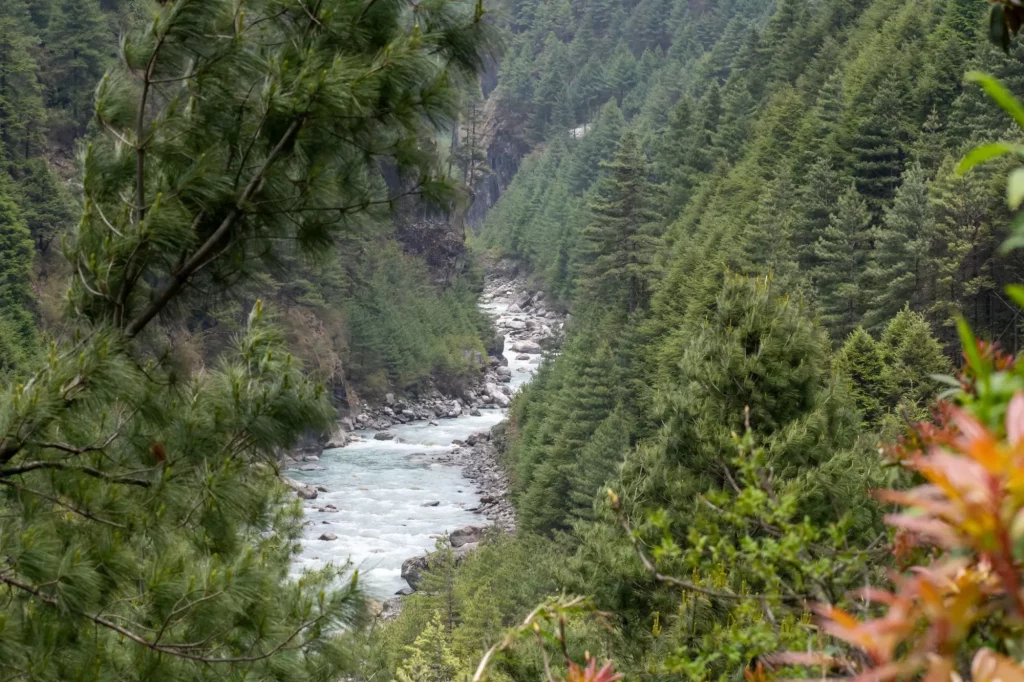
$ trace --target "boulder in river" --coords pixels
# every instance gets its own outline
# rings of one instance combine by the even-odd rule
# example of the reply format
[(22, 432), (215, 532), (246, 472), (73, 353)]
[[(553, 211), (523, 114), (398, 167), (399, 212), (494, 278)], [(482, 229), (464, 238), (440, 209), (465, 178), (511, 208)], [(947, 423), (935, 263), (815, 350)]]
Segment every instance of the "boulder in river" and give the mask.
[(339, 425), (330, 435), (323, 449), (336, 449), (345, 447), (348, 444), (349, 440), (348, 434), (344, 428)]
[(420, 506), (425, 507), (437, 507), (440, 505), (440, 501), (429, 501), (424, 503)]
[(406, 580), (412, 589), (417, 590), (421, 582), (423, 574), (429, 567), (428, 561), (428, 557), (425, 555), (410, 558), (403, 562), (401, 569), (401, 577)]
[(455, 558), (458, 565), (467, 555), (479, 547), (479, 543), (468, 543), (454, 549)]
[(448, 538), (453, 548), (459, 548), (465, 545), (479, 543), (482, 539), (488, 526), (480, 525), (468, 525), (452, 532)]
[(303, 499), (309, 500), (316, 499), (318, 494), (316, 489), (310, 486), (303, 484), (288, 477), (282, 476), (281, 481), (287, 486), (296, 492), (297, 496)]
[(491, 342), (486, 349), (487, 355), (499, 357), (503, 354), (505, 346), (505, 337), (501, 334), (496, 334)]
[(374, 434), (374, 439), (380, 441), (385, 441), (392, 440), (396, 437), (394, 434), (386, 431), (382, 431)]
[(526, 354), (521, 354), (516, 356), (516, 360), (521, 361), (525, 361), (530, 360), (530, 356)]
[(320, 535), (318, 540), (325, 541), (335, 541), (339, 538), (336, 534), (327, 532)]
[(517, 341), (511, 345), (512, 350), (518, 353), (535, 355), (541, 353), (542, 351), (541, 347), (534, 341)]

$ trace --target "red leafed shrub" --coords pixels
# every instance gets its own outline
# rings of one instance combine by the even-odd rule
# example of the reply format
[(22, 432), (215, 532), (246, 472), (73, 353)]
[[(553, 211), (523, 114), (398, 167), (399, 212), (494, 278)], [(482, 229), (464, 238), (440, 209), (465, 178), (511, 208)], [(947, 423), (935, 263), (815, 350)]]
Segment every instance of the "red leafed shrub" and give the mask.
[[(897, 558), (908, 555), (911, 546), (932, 548), (933, 559), (926, 565), (913, 566), (892, 577), (892, 591), (866, 588), (860, 596), (868, 603), (884, 607), (881, 616), (861, 619), (843, 610), (827, 606), (819, 607), (822, 629), (863, 652), (858, 678), (878, 682), (895, 679), (912, 679), (922, 674), (930, 682), (954, 680), (965, 675), (968, 660), (973, 681), (1024, 681), (1024, 665), (992, 649), (1013, 647), (1004, 639), (1024, 622), (1021, 561), (1024, 557), (1024, 391), (1016, 391), (1002, 410), (988, 398), (992, 386), (1015, 378), (1004, 371), (1013, 365), (988, 357), (987, 368), (1005, 368), (976, 382), (978, 401), (961, 408), (945, 408), (948, 422), (921, 429), (902, 445), (902, 464), (919, 474), (924, 482), (909, 490), (878, 492), (879, 500), (897, 505), (900, 510), (887, 516), (887, 522), (897, 529)], [(1003, 411), (1001, 423), (985, 423), (984, 417)]]

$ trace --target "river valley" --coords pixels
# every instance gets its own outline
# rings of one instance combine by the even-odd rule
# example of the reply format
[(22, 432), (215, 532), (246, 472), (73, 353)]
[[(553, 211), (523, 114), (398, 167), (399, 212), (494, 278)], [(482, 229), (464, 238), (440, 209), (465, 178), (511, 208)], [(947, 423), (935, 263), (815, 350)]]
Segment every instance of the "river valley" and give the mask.
[(505, 336), (503, 363), (497, 366), (502, 388), (491, 381), (480, 387), (476, 398), (462, 400), (460, 415), (454, 418), (416, 419), (378, 429), (357, 429), (344, 447), (324, 450), (317, 462), (290, 469), (287, 475), (298, 483), (319, 490), (315, 499), (303, 500), (307, 519), (297, 570), (352, 561), (369, 596), (384, 600), (409, 586), (402, 576), (402, 562), (433, 550), (438, 539), (461, 527), (495, 522), (507, 530), (515, 527), (510, 504), (506, 501), (504, 476), (495, 462), (479, 462), (480, 450), (464, 444), (476, 434), (486, 433), (506, 418), (507, 393), (515, 393), (535, 373), (541, 359), (537, 342), (557, 333), (562, 321), (523, 291), (518, 280), (496, 279), (488, 282), (480, 307), (493, 316), (498, 333)]

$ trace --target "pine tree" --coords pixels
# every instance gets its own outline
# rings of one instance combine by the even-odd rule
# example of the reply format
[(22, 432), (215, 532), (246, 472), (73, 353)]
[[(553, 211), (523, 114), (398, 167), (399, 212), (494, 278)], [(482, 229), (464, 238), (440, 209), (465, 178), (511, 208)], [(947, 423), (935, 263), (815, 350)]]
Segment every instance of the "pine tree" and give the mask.
[[(0, 174), (0, 270), (0, 316), (4, 321), (9, 345), (18, 345), (24, 352), (31, 349), (35, 336), (35, 325), (32, 312), (34, 306), (30, 284), (33, 255), (32, 241), (20, 211), (9, 191), (9, 185), (1, 171)], [(4, 363), (1, 359), (0, 364), (14, 365), (13, 359)]]
[(406, 648), (407, 658), (396, 673), (397, 682), (455, 682), (464, 667), (452, 652), (449, 636), (445, 632), (441, 614), (437, 614), (423, 630), (412, 645)]
[(584, 518), (591, 518), (595, 500), (600, 499), (602, 490), (608, 482), (616, 477), (619, 466), (629, 452), (632, 423), (623, 406), (619, 405), (607, 418), (598, 425), (590, 439), (581, 450), (574, 464), (569, 483), (569, 494), (575, 506), (574, 513)]
[(573, 157), (568, 180), (570, 188), (573, 192), (581, 193), (590, 188), (600, 174), (601, 162), (611, 160), (615, 152), (616, 145), (622, 136), (625, 125), (625, 119), (621, 110), (613, 100), (603, 106), (595, 122), (590, 126), (580, 143)]
[(794, 213), (797, 197), (788, 169), (783, 168), (771, 184), (766, 187), (745, 240), (744, 259), (751, 274), (757, 276), (771, 273), (778, 285), (783, 289), (794, 290), (799, 286), (799, 270), (794, 243), (794, 231), (796, 220)]
[(881, 336), (880, 344), (885, 363), (884, 379), (889, 403), (894, 407), (902, 405), (911, 419), (923, 419), (927, 417), (930, 407), (944, 386), (931, 378), (937, 374), (948, 374), (951, 369), (951, 364), (924, 317), (908, 308), (904, 308), (890, 322)]
[(836, 209), (816, 246), (816, 254), (820, 264), (814, 274), (815, 286), (820, 298), (827, 325), (836, 338), (845, 338), (861, 320), (866, 308), (865, 274), (867, 270), (872, 247), (872, 217), (866, 202), (861, 197), (855, 186), (851, 186), (839, 199)]
[(868, 203), (874, 215), (879, 216), (894, 194), (904, 167), (905, 152), (904, 127), (904, 101), (906, 88), (899, 78), (892, 76), (883, 81), (873, 99), (869, 110), (860, 122), (853, 140), (851, 168), (858, 190)]
[(58, 236), (73, 227), (76, 207), (68, 189), (54, 174), (42, 159), (37, 158), (19, 165), (16, 192), (24, 220), (39, 253), (45, 255)]
[(941, 119), (936, 108), (932, 108), (921, 128), (911, 149), (911, 160), (931, 173), (939, 167), (946, 153), (946, 133)]
[(811, 322), (804, 307), (794, 299), (781, 296), (769, 282), (730, 276), (704, 319), (685, 324), (674, 331), (658, 351), (658, 384), (664, 388), (657, 402), (654, 417), (662, 426), (657, 437), (626, 461), (618, 489), (636, 492), (635, 502), (642, 507), (652, 504), (686, 516), (691, 508), (689, 494), (728, 484), (730, 452), (734, 451), (733, 433), (742, 432), (746, 419), (766, 440), (776, 477), (785, 478), (826, 461), (851, 443), (856, 429), (853, 407), (842, 388), (829, 383), (829, 341), (824, 331)]
[(720, 122), (713, 137), (713, 143), (716, 148), (721, 150), (725, 158), (734, 162), (744, 151), (748, 136), (752, 116), (756, 107), (756, 102), (748, 89), (743, 84), (738, 84), (734, 87), (726, 88), (722, 103), (722, 114)]
[(769, 72), (773, 80), (793, 82), (802, 70), (807, 59), (811, 56), (804, 44), (805, 27), (807, 22), (807, 3), (803, 0), (783, 0), (767, 24), (762, 49), (769, 62)]
[(813, 273), (821, 264), (817, 249), (818, 242), (823, 237), (830, 222), (830, 218), (838, 209), (839, 199), (844, 189), (843, 181), (827, 157), (821, 157), (812, 165), (799, 192), (799, 211), (795, 232), (796, 248), (801, 270), (807, 273)]
[[(578, 477), (579, 468), (589, 466), (581, 460), (596, 431), (615, 409), (618, 390), (613, 354), (608, 343), (595, 343), (590, 339), (580, 339), (580, 343), (566, 350), (567, 364), (548, 410), (535, 425), (530, 437), (524, 437), (520, 451), (515, 454), (520, 515), (519, 522), (521, 526), (534, 532), (547, 532), (567, 528), (578, 509), (586, 509), (592, 500), (573, 496), (573, 484), (584, 484)], [(608, 459), (596, 459), (588, 463), (594, 467), (587, 475), (594, 477), (609, 476), (614, 473), (611, 467), (602, 471), (596, 468), (609, 465)]]
[(653, 165), (656, 175), (666, 188), (667, 215), (675, 215), (687, 204), (691, 197), (695, 184), (692, 170), (688, 164), (693, 147), (696, 143), (694, 126), (695, 122), (695, 106), (691, 98), (683, 97), (672, 110), (665, 128), (659, 137), (659, 143), (655, 152)]
[(928, 173), (919, 165), (915, 164), (906, 170), (891, 207), (886, 211), (883, 223), (874, 231), (875, 254), (867, 274), (872, 289), (870, 326), (878, 329), (908, 304), (913, 310), (922, 310), (927, 300), (930, 277), (926, 270), (932, 244), (934, 219), (929, 191)]
[(637, 63), (635, 57), (628, 49), (620, 48), (611, 59), (607, 71), (607, 82), (620, 108), (626, 93), (635, 86), (637, 75)]
[(869, 424), (876, 424), (885, 413), (889, 396), (886, 380), (886, 367), (881, 344), (874, 340), (862, 327), (858, 327), (847, 338), (836, 358), (837, 370), (852, 382), (851, 394), (864, 420)]
[(650, 183), (649, 166), (633, 130), (627, 130), (618, 144), (614, 161), (601, 164), (604, 174), (597, 189), (597, 197), (590, 206), (591, 221), (582, 232), (582, 284), (591, 300), (621, 300), (629, 314), (646, 305), (655, 273), (654, 256), (660, 242), (656, 234), (658, 216), (653, 207), (654, 189)]
[(801, 167), (811, 168), (819, 163), (829, 163), (829, 159), (837, 158), (839, 152), (837, 138), (842, 120), (843, 108), (843, 95), (842, 72), (837, 70), (828, 76), (817, 95), (814, 107), (805, 118), (797, 139), (796, 148)]
[(984, 170), (962, 175), (955, 173), (953, 159), (947, 158), (932, 185), (933, 212), (935, 224), (927, 270), (933, 279), (930, 289), (932, 300), (928, 315), (937, 326), (944, 327), (943, 341), (953, 342), (953, 318), (958, 314), (963, 315), (976, 327), (986, 321), (993, 312), (992, 292), (994, 288), (992, 255), (998, 247), (997, 228), (994, 212), (995, 199), (986, 189), (987, 178)]

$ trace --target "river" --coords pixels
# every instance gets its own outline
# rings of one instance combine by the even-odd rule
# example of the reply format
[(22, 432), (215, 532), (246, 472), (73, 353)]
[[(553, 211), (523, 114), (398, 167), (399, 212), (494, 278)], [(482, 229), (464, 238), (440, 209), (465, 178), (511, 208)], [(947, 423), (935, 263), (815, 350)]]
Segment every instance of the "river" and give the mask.
[[(289, 476), (304, 484), (325, 486), (329, 492), (321, 492), (316, 500), (303, 501), (307, 518), (313, 522), (304, 529), (303, 546), (294, 568), (320, 568), (329, 562), (339, 565), (349, 559), (360, 572), (360, 581), (369, 597), (384, 600), (408, 585), (401, 576), (402, 561), (434, 549), (436, 538), (463, 526), (484, 523), (486, 519), (470, 511), (481, 503), (474, 484), (463, 477), (461, 467), (431, 461), (434, 457), (451, 451), (455, 440), (463, 440), (474, 433), (488, 430), (506, 417), (506, 409), (481, 409), (479, 415), (440, 420), (434, 425), (427, 421), (415, 421), (388, 429), (396, 438), (389, 441), (373, 440), (374, 431), (356, 432), (364, 438), (342, 448), (324, 451), (318, 463), (323, 469), (315, 471), (289, 471)], [(506, 337), (505, 357), (512, 372), (511, 386), (516, 390), (527, 382), (537, 368), (536, 356), (520, 361), (521, 354), (511, 351)], [(525, 320), (529, 315), (508, 313), (511, 298), (489, 295), (481, 307), (495, 318), (499, 328), (511, 320)], [(332, 541), (318, 539), (326, 532), (338, 536)]]

